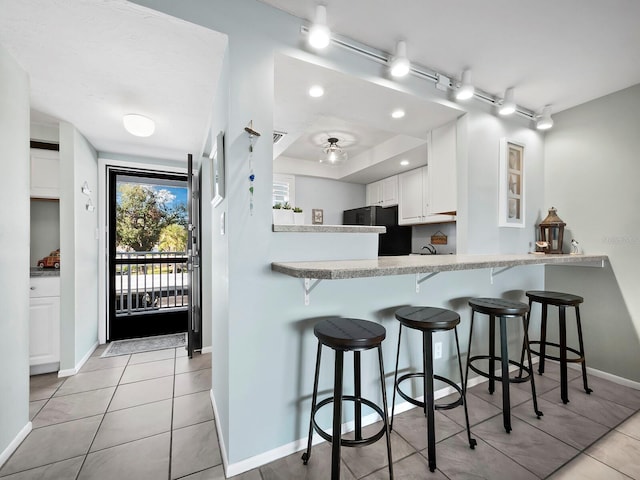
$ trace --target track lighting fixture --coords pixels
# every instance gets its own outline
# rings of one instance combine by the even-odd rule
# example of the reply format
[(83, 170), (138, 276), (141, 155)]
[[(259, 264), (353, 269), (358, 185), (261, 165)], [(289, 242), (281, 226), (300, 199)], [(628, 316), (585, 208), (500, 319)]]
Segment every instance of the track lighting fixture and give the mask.
[(500, 115), (509, 115), (513, 114), (516, 110), (516, 105), (514, 101), (514, 88), (508, 88), (505, 92), (504, 97), (500, 105), (498, 110)]
[(461, 79), (456, 95), (456, 100), (465, 100), (471, 98), (473, 95), (475, 90), (473, 86), (470, 81), (470, 70), (465, 70), (462, 74)]
[(326, 23), (327, 14), (326, 13), (326, 7), (323, 5), (316, 5), (316, 13), (314, 21), (308, 32), (308, 42), (310, 46), (316, 49), (324, 49), (329, 45), (331, 37), (331, 33)]
[(542, 114), (537, 117), (536, 126), (537, 130), (546, 130), (550, 129), (553, 125), (553, 120), (551, 117), (551, 106), (548, 105), (543, 108)]
[(391, 75), (394, 77), (401, 77), (405, 76), (409, 73), (411, 65), (406, 53), (406, 41), (398, 41), (395, 54), (390, 60), (389, 66)]

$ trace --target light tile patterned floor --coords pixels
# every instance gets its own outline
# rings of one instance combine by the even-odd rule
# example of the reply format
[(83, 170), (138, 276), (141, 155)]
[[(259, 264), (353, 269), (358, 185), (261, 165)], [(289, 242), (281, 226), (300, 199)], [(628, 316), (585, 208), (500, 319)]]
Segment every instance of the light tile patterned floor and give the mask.
[[(209, 394), (211, 382), (211, 355), (207, 354), (188, 359), (183, 348), (101, 359), (102, 346), (76, 376), (64, 379), (51, 375), (32, 376), (30, 412), (34, 429), (0, 471), (1, 480), (73, 480), (148, 479), (222, 480), (224, 476)], [(417, 408), (395, 416), (392, 437), (395, 477), (400, 480), (437, 479), (460, 479), (521, 480), (547, 478), (555, 480), (594, 479), (640, 479), (640, 392), (594, 377), (589, 378), (593, 394), (585, 395), (578, 372), (570, 371), (569, 404), (565, 405), (560, 400), (558, 367), (549, 361), (544, 377), (536, 376), (539, 407), (545, 414), (539, 420), (534, 413), (527, 384), (512, 385), (512, 432), (507, 435), (502, 426), (501, 399), (499, 384), (494, 395), (488, 395), (486, 383), (469, 389), (468, 400), (473, 435), (479, 444), (473, 451), (468, 446), (461, 408), (436, 413), (437, 451), (437, 471), (429, 472), (426, 457), (426, 419)], [(309, 465), (303, 466), (299, 452), (233, 478), (239, 480), (318, 480), (330, 478), (330, 446), (324, 443), (314, 447)], [(342, 478), (346, 480), (382, 480), (388, 478), (385, 444), (380, 442), (360, 449), (343, 449)]]

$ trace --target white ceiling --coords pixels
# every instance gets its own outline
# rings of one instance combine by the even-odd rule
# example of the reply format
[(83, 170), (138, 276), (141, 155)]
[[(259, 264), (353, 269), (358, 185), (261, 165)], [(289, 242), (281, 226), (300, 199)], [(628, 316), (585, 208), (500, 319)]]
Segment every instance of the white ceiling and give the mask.
[[(69, 122), (78, 128), (97, 150), (178, 160), (184, 160), (187, 153), (199, 155), (206, 137), (227, 36), (122, 0), (1, 0), (0, 5), (0, 42), (30, 75), (31, 89), (32, 121), (46, 124), (61, 120)], [(124, 130), (121, 117), (127, 113), (141, 113), (156, 121), (156, 132), (149, 138), (134, 137)]]
[(327, 6), (327, 22), (332, 31), (386, 52), (393, 52), (398, 39), (406, 39), (409, 59), (442, 73), (458, 77), (463, 69), (470, 68), (473, 85), (489, 93), (501, 96), (506, 88), (515, 87), (516, 103), (532, 111), (539, 111), (548, 104), (557, 112), (633, 85), (640, 83), (640, 0), (545, 0), (525, 1), (503, 0), (458, 0), (452, 1), (432, 0), (261, 0), (303, 19), (313, 19), (315, 5), (321, 3)]

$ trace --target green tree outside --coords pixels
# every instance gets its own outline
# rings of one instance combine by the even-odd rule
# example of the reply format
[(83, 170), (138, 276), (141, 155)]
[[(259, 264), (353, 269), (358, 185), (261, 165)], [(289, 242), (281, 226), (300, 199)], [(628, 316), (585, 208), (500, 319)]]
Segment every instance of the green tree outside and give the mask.
[(187, 229), (182, 225), (175, 223), (164, 227), (160, 233), (160, 238), (158, 246), (160, 251), (165, 252), (182, 252), (186, 251), (188, 235)]

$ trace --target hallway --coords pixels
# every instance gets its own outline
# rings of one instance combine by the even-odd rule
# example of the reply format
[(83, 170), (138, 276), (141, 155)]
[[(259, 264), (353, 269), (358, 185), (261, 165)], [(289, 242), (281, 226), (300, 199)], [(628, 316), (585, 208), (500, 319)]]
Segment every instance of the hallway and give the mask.
[[(209, 393), (211, 382), (211, 354), (197, 355), (189, 361), (183, 348), (106, 358), (99, 358), (105, 346), (99, 348), (76, 376), (60, 379), (53, 375), (32, 376), (30, 406), (33, 430), (0, 471), (1, 480), (162, 480), (167, 479), (220, 480), (224, 477)], [(593, 376), (588, 379), (594, 392), (587, 396), (582, 389), (578, 371), (570, 370), (570, 403), (566, 406), (560, 401), (558, 366), (549, 361), (544, 377), (536, 375), (539, 403), (544, 415), (540, 420), (535, 417), (526, 385), (513, 385), (512, 394), (514, 431), (508, 435), (503, 431), (499, 389), (490, 397), (486, 382), (469, 389), (468, 400), (473, 436), (479, 441), (476, 450), (469, 449), (464, 431), (464, 420), (461, 408), (437, 413), (437, 471), (429, 473), (426, 461), (425, 419), (418, 408), (396, 415), (392, 436), (395, 476), (400, 480), (479, 478), (513, 480), (548, 478), (555, 480), (592, 479), (640, 479), (640, 392)], [(233, 478), (237, 480), (323, 480), (329, 477), (330, 449), (326, 443), (313, 448), (310, 464), (303, 467), (299, 452)], [(343, 449), (343, 479), (383, 480), (388, 478), (384, 441), (359, 449)]]

